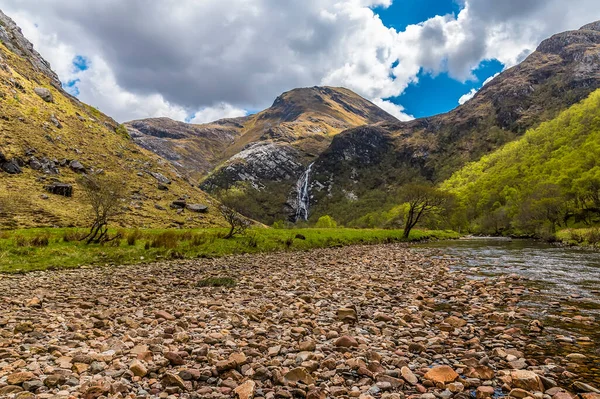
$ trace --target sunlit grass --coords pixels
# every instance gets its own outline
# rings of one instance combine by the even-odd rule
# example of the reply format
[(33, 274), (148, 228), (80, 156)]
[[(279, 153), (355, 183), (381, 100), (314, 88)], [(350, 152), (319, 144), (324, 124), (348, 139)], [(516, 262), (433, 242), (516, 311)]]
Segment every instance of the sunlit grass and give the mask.
[[(130, 264), (160, 260), (217, 257), (233, 254), (299, 250), (360, 244), (373, 244), (403, 242), (401, 230), (340, 229), (268, 229), (260, 228), (249, 230), (247, 234), (224, 240), (226, 229), (205, 229), (183, 230), (151, 229), (143, 230), (125, 229), (111, 232), (113, 234), (120, 233), (120, 238), (103, 245), (87, 245), (77, 239), (85, 235), (86, 229), (42, 229), (31, 229), (0, 232), (0, 272), (18, 272), (56, 268), (71, 268), (85, 265)], [(446, 231), (422, 231), (414, 230), (408, 241), (459, 238), (457, 233)], [(48, 238), (48, 246), (36, 246), (31, 244), (38, 242), (40, 237)]]

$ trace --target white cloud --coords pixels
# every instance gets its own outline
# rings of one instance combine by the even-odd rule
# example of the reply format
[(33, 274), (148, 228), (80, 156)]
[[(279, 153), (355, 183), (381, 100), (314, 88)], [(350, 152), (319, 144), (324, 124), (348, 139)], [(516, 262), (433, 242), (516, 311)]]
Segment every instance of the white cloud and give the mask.
[(478, 91), (477, 89), (471, 89), (471, 91), (461, 96), (458, 101), (459, 104), (462, 105), (474, 97)]
[(408, 115), (408, 114), (404, 112), (404, 108), (400, 105), (391, 102), (391, 101), (379, 99), (373, 99), (372, 102), (376, 105), (396, 118), (401, 121), (409, 121), (415, 119), (412, 115)]
[(248, 114), (245, 110), (238, 108), (226, 103), (221, 103), (212, 107), (208, 107), (198, 111), (190, 121), (190, 123), (194, 123), (199, 124), (215, 121), (219, 119), (228, 118), (232, 118), (244, 116)]
[[(458, 101), (459, 104), (462, 105), (468, 101), (473, 98), (480, 89), (476, 89), (472, 88), (471, 91), (461, 96)], [(482, 87), (489, 83), (490, 82), (496, 77), (500, 74), (498, 73), (486, 79), (483, 83)]]
[[(322, 84), (345, 86), (363, 96), (376, 101), (392, 113), (406, 119), (401, 106), (393, 106), (383, 99), (399, 96), (422, 70), (437, 73), (446, 72), (458, 80), (473, 79), (472, 71), (484, 59), (497, 59), (508, 66), (514, 65), (551, 34), (578, 27), (600, 17), (600, 3), (596, 0), (571, 0), (568, 5), (562, 0), (460, 0), (463, 8), (457, 16), (439, 16), (408, 27), (401, 32), (385, 27), (371, 7), (390, 7), (392, 0), (183, 0), (176, 1), (108, 0), (93, 2), (75, 0), (49, 0), (39, 1), (3, 0), (3, 10), (17, 22), (42, 55), (49, 60), (63, 81), (78, 79), (79, 97), (121, 121), (149, 116), (169, 116), (182, 121), (196, 114), (195, 120), (204, 120), (205, 116), (223, 117), (241, 113), (243, 109), (261, 109), (267, 107), (277, 95), (292, 88)], [(77, 54), (91, 59), (90, 69), (82, 72), (74, 71), (71, 62)]]

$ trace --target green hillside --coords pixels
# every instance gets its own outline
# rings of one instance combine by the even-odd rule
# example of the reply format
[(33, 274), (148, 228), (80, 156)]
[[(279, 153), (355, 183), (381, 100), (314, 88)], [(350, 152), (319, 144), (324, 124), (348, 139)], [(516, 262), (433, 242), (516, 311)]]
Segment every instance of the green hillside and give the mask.
[(600, 223), (600, 90), (594, 92), (585, 100), (562, 112), (558, 117), (527, 132), (524, 136), (476, 162), (467, 165), (442, 184), (442, 188), (456, 194), (472, 230), (483, 233), (539, 234), (552, 233), (558, 228), (593, 225)]

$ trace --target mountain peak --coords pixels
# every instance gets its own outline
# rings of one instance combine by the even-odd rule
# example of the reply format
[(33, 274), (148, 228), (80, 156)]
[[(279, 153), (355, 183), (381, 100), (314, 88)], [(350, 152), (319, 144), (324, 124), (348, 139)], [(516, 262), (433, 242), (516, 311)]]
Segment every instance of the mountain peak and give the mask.
[(336, 117), (342, 120), (347, 119), (348, 114), (365, 119), (365, 123), (374, 123), (382, 121), (393, 122), (398, 120), (372, 103), (350, 90), (342, 87), (314, 86), (312, 87), (298, 88), (285, 92), (276, 98), (271, 108), (263, 112), (262, 118), (276, 119), (280, 122), (294, 122), (304, 115), (309, 114), (325, 114)]

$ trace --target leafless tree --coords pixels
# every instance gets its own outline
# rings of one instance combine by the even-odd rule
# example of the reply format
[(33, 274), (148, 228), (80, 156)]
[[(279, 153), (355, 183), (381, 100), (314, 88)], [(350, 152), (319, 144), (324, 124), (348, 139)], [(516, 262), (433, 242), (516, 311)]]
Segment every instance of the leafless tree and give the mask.
[(227, 239), (234, 237), (236, 235), (243, 234), (247, 229), (250, 225), (249, 221), (234, 210), (224, 205), (223, 204), (220, 208), (221, 214), (230, 226), (230, 229), (228, 233), (224, 238)]
[(82, 189), (83, 196), (92, 209), (93, 222), (88, 235), (83, 238), (87, 244), (108, 242), (119, 237), (117, 236), (110, 238), (108, 234), (108, 225), (111, 220), (123, 212), (122, 201), (125, 197), (125, 191), (123, 183), (119, 179), (103, 175), (86, 175), (77, 180)]

